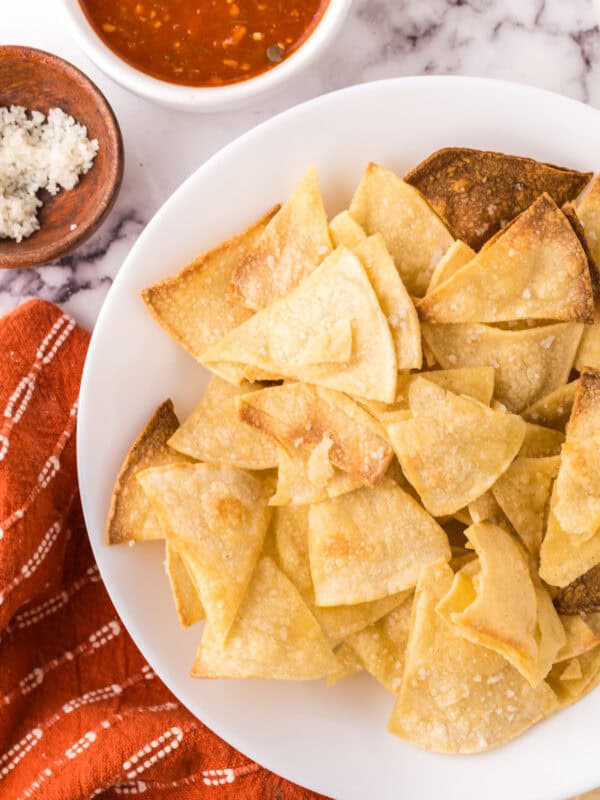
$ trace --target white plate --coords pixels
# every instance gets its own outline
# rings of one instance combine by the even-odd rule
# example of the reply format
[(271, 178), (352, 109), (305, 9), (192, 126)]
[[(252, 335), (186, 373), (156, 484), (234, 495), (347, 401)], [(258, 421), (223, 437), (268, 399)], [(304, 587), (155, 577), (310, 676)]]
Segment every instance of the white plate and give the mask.
[(154, 217), (127, 258), (102, 309), (93, 335), (83, 377), (78, 433), (79, 479), (86, 521), (99, 568), (116, 609), (145, 657), (180, 701), (224, 739), (261, 764), (292, 781), (341, 800), (458, 799), (481, 797), (491, 800), (558, 800), (600, 784), (597, 720), (600, 715), (600, 691), (538, 726), (508, 745), (484, 755), (455, 757), (426, 754), (385, 731), (393, 699), (366, 676), (355, 676), (328, 690), (322, 682), (206, 681), (189, 679), (188, 673), (200, 636), (200, 628), (180, 629), (162, 566), (164, 556), (162, 543), (108, 548), (104, 543), (104, 526), (113, 481), (130, 443), (159, 402), (170, 395), (182, 417), (201, 396), (207, 374), (171, 340), (147, 314), (138, 294), (141, 288), (176, 271), (200, 251), (237, 232), (286, 195), (311, 163), (318, 166), (327, 209), (332, 215), (345, 206), (368, 160), (378, 161), (402, 174), (438, 147), (464, 145), (526, 155), (577, 168), (600, 168), (600, 113), (580, 103), (535, 88), (476, 79), (431, 77), (392, 80), (358, 86), (302, 104), (259, 126), (222, 150), (188, 179)]

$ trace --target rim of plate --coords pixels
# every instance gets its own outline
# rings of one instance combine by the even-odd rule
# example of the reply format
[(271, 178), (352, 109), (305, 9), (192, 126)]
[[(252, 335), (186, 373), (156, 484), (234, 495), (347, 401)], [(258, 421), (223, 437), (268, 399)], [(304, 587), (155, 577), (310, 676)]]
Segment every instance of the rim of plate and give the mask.
[[(177, 188), (155, 213), (125, 259), (100, 310), (92, 335), (82, 375), (76, 443), (78, 455), (77, 464), (81, 501), (90, 543), (105, 586), (119, 616), (139, 650), (147, 658), (143, 631), (136, 626), (135, 616), (122, 598), (118, 587), (112, 584), (110, 575), (103, 575), (101, 547), (105, 547), (103, 531), (92, 533), (89, 522), (92, 508), (86, 508), (87, 485), (82, 469), (85, 431), (88, 426), (88, 397), (93, 390), (92, 381), (96, 349), (103, 334), (104, 319), (109, 312), (112, 297), (116, 295), (131, 265), (135, 263), (141, 243), (151, 236), (188, 188), (197, 181), (201, 181), (203, 173), (217, 167), (239, 148), (244, 148), (247, 143), (267, 130), (299, 117), (309, 109), (328, 104), (335, 96), (368, 94), (385, 85), (405, 86), (415, 88), (422, 85), (461, 89), (487, 89), (498, 94), (508, 94), (523, 99), (544, 98), (566, 112), (572, 108), (591, 117), (599, 115), (600, 111), (580, 101), (549, 90), (505, 80), (464, 76), (443, 75), (439, 76), (412, 76), (382, 79), (350, 86), (310, 99), (281, 112), (250, 129), (224, 146), (205, 161)], [(256, 749), (253, 742), (242, 733), (229, 730), (223, 731), (219, 718), (208, 712), (201, 720), (204, 724), (243, 754), (273, 772), (316, 792), (325, 792), (324, 788), (303, 777), (301, 781), (292, 775), (280, 773), (278, 764), (271, 760), (270, 755)], [(174, 682), (147, 659), (158, 676), (183, 705), (198, 719), (190, 705), (193, 700), (180, 696)], [(578, 784), (574, 775), (571, 795), (586, 791), (593, 787)], [(502, 747), (490, 751), (498, 752)]]

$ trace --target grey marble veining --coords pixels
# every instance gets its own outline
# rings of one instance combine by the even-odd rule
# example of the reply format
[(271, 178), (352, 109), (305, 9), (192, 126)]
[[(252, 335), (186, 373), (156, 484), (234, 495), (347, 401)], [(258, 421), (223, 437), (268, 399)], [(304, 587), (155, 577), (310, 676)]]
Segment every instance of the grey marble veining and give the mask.
[(352, 84), (391, 76), (422, 74), (462, 74), (525, 82), (550, 89), (600, 107), (600, 2), (589, 0), (355, 0), (346, 23), (329, 52), (314, 65), (276, 91), (235, 112), (195, 115), (168, 111), (129, 94), (99, 72), (72, 42), (55, 0), (22, 0), (2, 7), (2, 39), (4, 43), (26, 44), (52, 51), (77, 64), (97, 82), (114, 107), (123, 130), (127, 156), (124, 186), (115, 208), (100, 231), (72, 256), (38, 269), (7, 271), (0, 274), (0, 314), (31, 297), (42, 297), (60, 304), (88, 328), (92, 326), (107, 292), (124, 259), (147, 222), (182, 180), (224, 144), (268, 117), (300, 101)]

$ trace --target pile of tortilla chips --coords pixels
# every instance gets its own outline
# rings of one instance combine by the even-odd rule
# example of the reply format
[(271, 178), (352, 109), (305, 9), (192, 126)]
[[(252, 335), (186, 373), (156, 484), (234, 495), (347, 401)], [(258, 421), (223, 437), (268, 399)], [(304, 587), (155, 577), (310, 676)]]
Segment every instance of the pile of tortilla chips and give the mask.
[(600, 683), (600, 322), (598, 317), (600, 240), (600, 179), (579, 199), (591, 175), (513, 156), (453, 148), (437, 152), (403, 178), (370, 163), (347, 209), (329, 221), (322, 201), (316, 169), (309, 170), (287, 201), (242, 232), (141, 294), (152, 316), (213, 376), (193, 413), (180, 424), (169, 400), (161, 405), (133, 445), (117, 479), (108, 522), (108, 542), (164, 539), (167, 571), (181, 624), (205, 623), (191, 675), (206, 678), (326, 679), (329, 686), (357, 672), (367, 672), (395, 697), (388, 729), (410, 742), (438, 752), (471, 753), (499, 746)]

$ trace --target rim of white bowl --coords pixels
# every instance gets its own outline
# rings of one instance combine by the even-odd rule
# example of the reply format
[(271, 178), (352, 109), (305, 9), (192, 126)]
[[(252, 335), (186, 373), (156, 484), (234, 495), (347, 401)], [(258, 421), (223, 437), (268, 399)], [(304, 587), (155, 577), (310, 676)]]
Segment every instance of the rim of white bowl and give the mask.
[(296, 51), (274, 68), (253, 78), (226, 86), (212, 87), (193, 87), (174, 84), (155, 78), (130, 65), (113, 52), (100, 38), (93, 29), (80, 5), (79, 0), (62, 0), (62, 4), (70, 23), (73, 34), (80, 47), (102, 71), (122, 86), (143, 97), (163, 104), (191, 110), (210, 111), (229, 108), (277, 86), (314, 60), (340, 29), (353, 0), (330, 0), (321, 19), (307, 39)]

